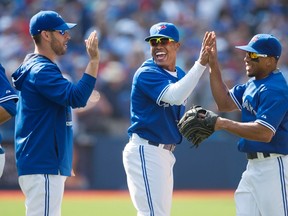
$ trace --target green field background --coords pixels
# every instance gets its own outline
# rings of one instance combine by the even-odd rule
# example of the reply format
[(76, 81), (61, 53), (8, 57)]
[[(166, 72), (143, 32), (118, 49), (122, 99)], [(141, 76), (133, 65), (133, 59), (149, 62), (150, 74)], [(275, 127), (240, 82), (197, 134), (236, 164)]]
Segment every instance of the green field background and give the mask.
[[(127, 192), (99, 192), (65, 192), (62, 208), (62, 216), (136, 216), (136, 212), (132, 204)], [(198, 192), (175, 192), (173, 202), (171, 216), (229, 216), (235, 215), (235, 205), (233, 199), (233, 193), (220, 191), (216, 192), (202, 192), (196, 191)], [(4, 193), (0, 191), (0, 202), (1, 216), (24, 216), (25, 214), (24, 198), (21, 192)]]

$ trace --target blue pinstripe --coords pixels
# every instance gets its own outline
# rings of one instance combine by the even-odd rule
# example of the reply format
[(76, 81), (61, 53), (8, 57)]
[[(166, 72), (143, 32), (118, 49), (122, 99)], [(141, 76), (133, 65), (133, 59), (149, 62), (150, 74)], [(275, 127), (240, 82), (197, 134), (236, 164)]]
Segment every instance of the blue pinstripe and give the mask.
[(283, 204), (284, 216), (288, 216), (288, 204), (287, 200), (286, 185), (285, 179), (284, 166), (283, 161), (281, 157), (278, 157), (277, 159), (278, 161), (280, 177), (281, 186), (282, 194)]
[(45, 174), (44, 176), (45, 180), (45, 203), (44, 212), (44, 216), (49, 216), (49, 195), (50, 191), (48, 190), (50, 190), (49, 185), (49, 175)]
[(152, 200), (151, 195), (149, 184), (147, 173), (145, 159), (144, 150), (144, 146), (139, 146), (139, 151), (141, 162), (142, 173), (145, 186), (146, 193), (148, 204), (150, 211), (150, 216), (154, 216), (154, 212)]

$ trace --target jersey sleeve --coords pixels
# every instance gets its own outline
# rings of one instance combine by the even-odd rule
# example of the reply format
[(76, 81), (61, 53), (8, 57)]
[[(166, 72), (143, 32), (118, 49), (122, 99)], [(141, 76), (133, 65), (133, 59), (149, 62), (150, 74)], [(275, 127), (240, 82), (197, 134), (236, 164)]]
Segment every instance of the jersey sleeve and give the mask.
[(50, 100), (56, 103), (63, 105), (63, 106), (68, 105), (74, 108), (81, 107), (85, 106), (94, 88), (96, 80), (95, 78), (89, 75), (84, 73), (82, 79), (80, 79), (78, 83), (74, 84), (66, 79), (62, 74), (57, 66), (52, 64), (48, 64), (35, 76), (35, 85), (39, 92)]
[(0, 65), (0, 103), (9, 100), (14, 100), (16, 102), (18, 99), (18, 97), (10, 83), (7, 78), (6, 73), (5, 75), (5, 70), (1, 64)]
[(172, 81), (169, 77), (168, 73), (167, 75), (156, 70), (154, 71), (143, 70), (139, 75), (137, 79), (137, 85), (145, 94), (147, 96), (157, 103), (159, 105), (161, 105), (165, 102), (161, 102), (161, 99), (163, 95), (168, 88)]
[(235, 85), (229, 92), (232, 99), (240, 111), (242, 109), (242, 105), (241, 105), (243, 101), (242, 99), (246, 88), (246, 85)]
[(271, 94), (271, 90), (273, 92), (270, 88), (269, 92), (266, 90), (260, 92), (260, 101), (259, 106), (256, 117), (256, 122), (265, 126), (272, 130), (275, 133), (285, 116), (288, 110), (287, 102), (287, 98), (278, 92), (275, 92), (275, 94)]
[(7, 100), (9, 101), (6, 101), (0, 104), (0, 106), (2, 106), (11, 116), (15, 116), (16, 114), (16, 105), (15, 101), (11, 100)]

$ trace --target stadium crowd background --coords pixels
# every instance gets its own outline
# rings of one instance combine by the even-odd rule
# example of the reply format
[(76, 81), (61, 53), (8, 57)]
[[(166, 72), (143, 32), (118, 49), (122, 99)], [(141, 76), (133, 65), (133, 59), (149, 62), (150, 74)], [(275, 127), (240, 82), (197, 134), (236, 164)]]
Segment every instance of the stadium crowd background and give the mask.
[[(66, 55), (60, 58), (58, 63), (63, 72), (73, 80), (77, 80), (82, 74), (88, 59), (86, 53), (84, 42), (89, 32), (95, 29), (98, 31), (101, 60), (99, 75), (95, 89), (86, 108), (75, 110), (75, 137), (76, 147), (81, 153), (81, 146), (93, 145), (93, 139), (99, 135), (108, 137), (112, 135), (121, 137), (126, 136), (126, 131), (129, 124), (129, 105), (131, 81), (135, 71), (146, 58), (150, 57), (149, 46), (143, 39), (148, 35), (150, 26), (160, 21), (173, 22), (180, 30), (180, 41), (182, 45), (176, 63), (188, 71), (198, 57), (200, 47), (205, 31), (215, 31), (218, 39), (219, 60), (223, 70), (223, 76), (229, 86), (239, 83), (243, 83), (247, 78), (243, 61), (244, 53), (234, 48), (237, 45), (246, 44), (255, 33), (272, 33), (282, 41), (283, 50), (279, 65), (284, 74), (288, 76), (288, 0), (169, 0), (56, 0), (52, 1), (46, 0), (0, 0), (0, 62), (5, 67), (8, 78), (12, 74), (22, 61), (26, 54), (33, 51), (33, 45), (29, 32), (29, 19), (40, 10), (55, 10), (68, 22), (74, 22), (78, 24), (70, 33), (72, 38), (68, 45), (68, 51)], [(189, 100), (190, 104), (199, 104), (209, 109), (216, 110), (215, 104), (211, 94), (207, 69)], [(13, 142), (14, 121), (13, 120), (0, 127), (4, 141)], [(228, 116), (235, 119), (239, 118), (237, 113), (233, 113)], [(81, 155), (75, 155), (77, 161)], [(228, 114), (220, 113), (227, 116)]]

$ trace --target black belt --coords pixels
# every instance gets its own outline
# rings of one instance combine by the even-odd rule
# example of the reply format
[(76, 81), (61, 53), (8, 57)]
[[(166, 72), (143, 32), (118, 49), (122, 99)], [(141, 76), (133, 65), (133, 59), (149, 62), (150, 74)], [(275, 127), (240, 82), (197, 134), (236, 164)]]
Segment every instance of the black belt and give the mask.
[(148, 141), (148, 144), (159, 147), (161, 145), (163, 148), (164, 149), (168, 150), (172, 152), (175, 150), (176, 145), (174, 144), (161, 144), (150, 141)]
[[(258, 159), (258, 157), (257, 153), (247, 153), (247, 159)], [(266, 158), (270, 157), (270, 153), (260, 153), (263, 154), (263, 157)]]

